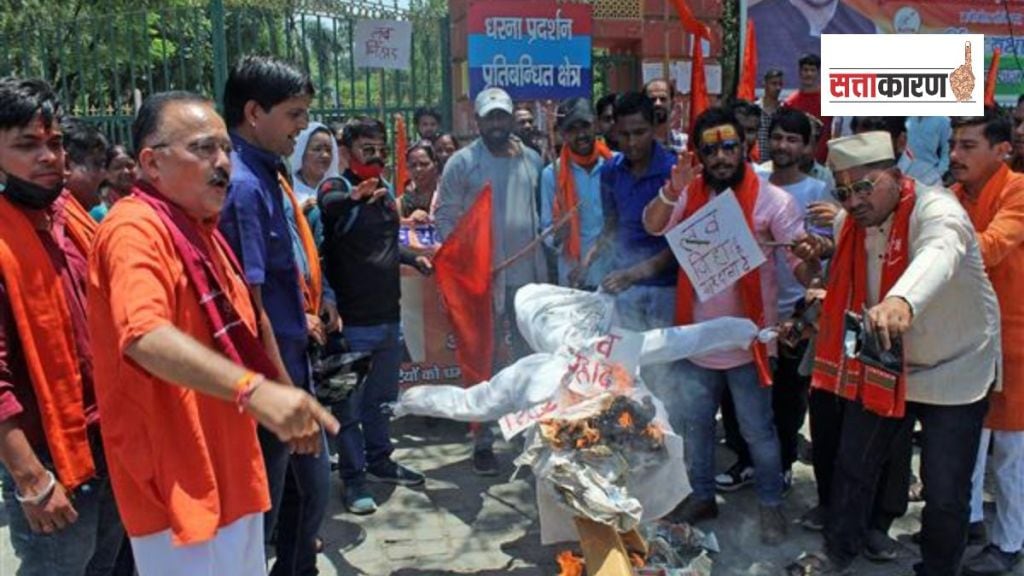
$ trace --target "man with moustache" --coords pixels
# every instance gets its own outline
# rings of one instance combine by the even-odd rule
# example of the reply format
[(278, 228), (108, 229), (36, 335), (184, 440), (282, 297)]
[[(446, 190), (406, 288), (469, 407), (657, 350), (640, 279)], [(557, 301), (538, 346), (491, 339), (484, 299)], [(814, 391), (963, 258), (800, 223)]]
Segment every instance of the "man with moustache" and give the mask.
[[(791, 109), (780, 109), (772, 120), (771, 127), (770, 154), (773, 168), (769, 178), (770, 183), (789, 194), (794, 200), (801, 218), (807, 220), (808, 207), (815, 203), (832, 201), (823, 183), (800, 171), (800, 161), (806, 148), (812, 141), (812, 129), (807, 114)], [(801, 361), (807, 348), (807, 340), (796, 342), (781, 341), (773, 375), (772, 400), (775, 426), (779, 437), (783, 472), (788, 485), (792, 477), (791, 467), (797, 460), (798, 435), (807, 411), (807, 394), (810, 382), (809, 376), (798, 373)], [(737, 451), (737, 462), (724, 473), (715, 477), (716, 488), (720, 491), (733, 491), (754, 480), (753, 468), (748, 448), (740, 433), (730, 401), (723, 401), (723, 414), (729, 446)], [(804, 299), (806, 290), (790, 270), (786, 248), (771, 250), (778, 282), (778, 319), (787, 320), (793, 317), (799, 302)], [(811, 217), (810, 223), (816, 226), (814, 232), (830, 234), (832, 221), (822, 222)]]
[[(673, 519), (690, 523), (718, 516), (714, 479), (715, 419), (723, 389), (730, 389), (741, 429), (751, 451), (760, 510), (761, 542), (774, 547), (783, 541), (787, 527), (781, 510), (784, 481), (778, 439), (773, 422), (770, 359), (776, 353), (765, 344), (755, 343), (751, 350), (714, 354), (683, 361), (676, 367), (682, 389), (681, 400), (665, 402), (674, 428), (684, 430), (689, 474), (694, 491), (672, 514)], [(643, 226), (651, 234), (662, 235), (705, 205), (713, 196), (730, 189), (735, 193), (753, 235), (760, 241), (795, 242), (805, 236), (800, 210), (790, 195), (760, 178), (743, 157), (744, 128), (727, 108), (712, 108), (699, 115), (693, 130), (702, 166), (695, 167), (689, 154), (682, 156), (672, 170), (670, 179), (644, 209)], [(687, 275), (680, 269), (676, 298), (676, 324), (682, 325), (724, 316), (746, 316), (761, 328), (773, 326), (778, 318), (778, 282), (773, 258), (767, 264), (748, 273), (732, 286), (704, 302), (698, 300)], [(816, 262), (801, 262), (793, 253), (784, 255), (790, 271), (806, 286), (820, 271)], [(662, 398), (672, 398), (672, 394), (662, 394)]]
[(765, 73), (763, 77), (764, 94), (754, 103), (761, 108), (760, 120), (757, 133), (758, 145), (761, 151), (769, 150), (769, 130), (772, 119), (781, 105), (780, 95), (782, 90), (784, 77), (782, 70), (775, 68), (770, 68)]
[[(493, 196), (492, 263), (498, 265), (534, 241), (540, 231), (538, 201), (542, 164), (538, 154), (513, 135), (514, 122), (512, 100), (506, 92), (496, 87), (480, 91), (475, 101), (475, 115), (480, 137), (454, 154), (445, 165), (439, 189), (435, 217), (437, 230), (442, 240), (452, 232), (459, 219), (470, 209), (485, 184), (491, 183)], [(494, 277), (493, 292), (497, 342), (506, 341), (506, 332), (511, 343), (511, 362), (531, 352), (518, 331), (513, 306), (515, 292), (525, 284), (547, 281), (547, 267), (543, 250), (535, 249)], [(492, 447), (494, 435), (486, 425), (477, 432), (473, 458), (473, 468), (480, 475), (496, 475), (498, 470)], [(495, 371), (503, 364), (496, 358)]]
[(0, 79), (0, 482), (13, 549), (21, 561), (18, 574), (32, 576), (109, 574), (113, 568), (124, 533), (107, 475), (107, 464), (100, 438), (100, 416), (96, 398), (95, 341), (88, 332), (86, 308), (87, 260), (95, 231), (94, 222), (65, 188), (65, 163), (58, 96), (43, 80), (11, 78)]
[[(920, 422), (923, 439), (921, 461), (925, 505), (922, 515), (921, 558), (914, 571), (925, 576), (953, 576), (958, 574), (967, 539), (972, 479), (990, 388), (1000, 372), (999, 304), (988, 278), (971, 222), (954, 195), (945, 189), (924, 187), (899, 173), (889, 132), (870, 132), (832, 140), (829, 144), (829, 159), (839, 183), (836, 193), (844, 208), (835, 222), (835, 241), (815, 237), (801, 241), (793, 250), (808, 258), (830, 256), (829, 275), (816, 346), (812, 386), (840, 397), (845, 406), (826, 526), (824, 553), (805, 554), (787, 568), (787, 574), (846, 574), (864, 546), (879, 475), (894, 443)], [(902, 361), (883, 363), (845, 351), (849, 335), (847, 312), (863, 312), (863, 327), (881, 351), (889, 351), (897, 341), (902, 345)]]
[(342, 335), (353, 352), (371, 353), (371, 369), (364, 384), (334, 410), (341, 424), (337, 445), (344, 506), (353, 514), (366, 515), (376, 511), (377, 504), (366, 485), (367, 480), (411, 486), (424, 484), (425, 478), (422, 474), (392, 460), (393, 451), (388, 418), (382, 406), (397, 399), (400, 369), (405, 348), (400, 322), (400, 264), (411, 265), (425, 275), (431, 271), (430, 260), (399, 245), (399, 216), (393, 195), (382, 175), (388, 152), (386, 128), (380, 120), (359, 116), (349, 121), (342, 130), (339, 152), (347, 160), (348, 168), (340, 178), (329, 178), (319, 185), (318, 198), (323, 220), (324, 236), (322, 247), (327, 279), (335, 294), (343, 327)]
[(648, 82), (644, 87), (643, 91), (652, 101), (654, 105), (654, 115), (655, 137), (659, 143), (676, 153), (683, 153), (687, 147), (687, 134), (676, 130), (670, 124), (676, 94), (674, 83), (664, 79), (656, 79)]
[[(320, 287), (306, 282), (297, 264), (285, 203), (295, 202), (283, 160), (293, 152), (297, 136), (308, 124), (308, 111), (314, 90), (309, 78), (291, 65), (270, 57), (244, 56), (231, 71), (225, 86), (225, 119), (231, 131), (233, 172), (219, 227), (241, 263), (259, 312), (264, 312), (270, 320), (278, 350), (287, 370), (281, 379), (305, 391), (313, 392), (308, 346), (311, 339), (324, 344), (323, 326), (316, 312), (320, 304)], [(329, 493), (329, 460), (323, 445), (312, 455), (291, 455), (288, 445), (266, 429), (259, 430), (273, 505), (264, 524), (268, 540), (277, 530), (276, 559), (272, 575), (304, 575), (316, 572), (316, 536), (326, 510)], [(295, 481), (302, 501), (282, 506), (288, 476)], [(311, 238), (306, 261), (313, 264), (319, 260)]]
[(216, 227), (228, 191), (232, 148), (226, 127), (209, 100), (187, 92), (167, 92), (148, 97), (131, 128), (141, 176), (131, 195), (116, 203), (98, 230), (89, 269), (89, 310), (91, 335), (96, 342), (97, 394), (101, 410), (114, 416), (104, 423), (103, 440), (107, 448), (113, 485), (141, 576), (196, 574), (244, 576), (265, 574), (263, 515), (271, 501), (255, 422), (298, 454), (322, 450), (322, 427), (336, 431), (338, 423), (307, 392), (292, 386), (277, 348), (270, 321), (254, 301), (230, 248)]
[(1020, 280), (1024, 274), (1024, 175), (1012, 172), (1003, 160), (1012, 147), (1011, 121), (999, 109), (989, 107), (981, 117), (957, 117), (952, 120), (952, 137), (950, 141), (950, 170), (957, 182), (953, 189), (974, 225), (982, 258), (999, 302), (1001, 315), (1003, 372), (1002, 389), (993, 391), (988, 398), (990, 403), (972, 481), (971, 524), (984, 521), (983, 489), (987, 472), (991, 472), (996, 500), (996, 513), (992, 522), (991, 541), (984, 549), (965, 562), (964, 573), (970, 576), (993, 576), (1011, 573), (1019, 561), (1024, 540), (1024, 348), (1020, 345), (1024, 339), (1024, 301), (1020, 297)]
[(573, 98), (562, 102), (556, 110), (556, 125), (561, 134), (563, 144), (560, 157), (543, 171), (541, 182), (541, 228), (546, 229), (571, 211), (568, 224), (562, 227), (546, 241), (558, 254), (558, 285), (594, 290), (607, 272), (608, 255), (595, 249), (604, 224), (604, 219), (601, 201), (601, 171), (606, 162), (612, 158), (612, 152), (603, 141), (596, 140), (594, 113), (588, 100), (581, 98)]

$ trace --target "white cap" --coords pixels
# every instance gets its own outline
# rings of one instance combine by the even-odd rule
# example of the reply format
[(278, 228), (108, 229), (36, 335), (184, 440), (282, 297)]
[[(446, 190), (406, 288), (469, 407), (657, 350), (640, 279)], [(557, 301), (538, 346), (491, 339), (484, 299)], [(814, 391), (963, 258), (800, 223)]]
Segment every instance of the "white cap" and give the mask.
[(482, 117), (494, 110), (502, 110), (510, 114), (513, 112), (513, 103), (511, 97), (503, 90), (499, 88), (487, 88), (480, 92), (475, 101), (475, 112), (478, 117)]
[(828, 163), (833, 171), (840, 171), (881, 161), (895, 159), (891, 136), (889, 132), (883, 131), (871, 131), (849, 136), (833, 139), (828, 142)]

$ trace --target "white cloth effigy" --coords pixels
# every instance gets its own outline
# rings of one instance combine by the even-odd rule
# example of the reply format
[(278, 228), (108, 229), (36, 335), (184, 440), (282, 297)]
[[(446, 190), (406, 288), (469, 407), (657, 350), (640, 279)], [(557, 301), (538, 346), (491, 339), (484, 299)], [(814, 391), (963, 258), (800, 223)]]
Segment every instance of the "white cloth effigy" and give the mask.
[[(537, 352), (518, 361), (489, 380), (467, 388), (455, 386), (421, 386), (404, 391), (393, 408), (396, 416), (421, 415), (464, 421), (489, 421), (551, 401), (560, 393), (579, 351), (595, 348), (610, 333), (629, 334), (614, 327), (614, 300), (608, 295), (548, 285), (532, 284), (519, 289), (515, 298), (518, 327), (525, 340)], [(759, 331), (752, 321), (739, 318), (719, 318), (692, 325), (649, 331), (642, 334), (643, 342), (634, 366), (664, 363), (701, 354), (748, 347)], [(629, 477), (626, 492), (641, 503), (643, 520), (657, 519), (671, 511), (690, 491), (683, 456), (683, 439), (671, 429), (662, 404), (650, 392), (636, 374), (635, 383), (637, 396), (652, 396), (657, 410), (656, 422), (666, 431), (665, 442), (667, 457), (657, 465)], [(564, 513), (554, 488), (546, 482), (538, 482), (537, 492), (542, 544), (576, 540), (577, 536), (571, 515)]]

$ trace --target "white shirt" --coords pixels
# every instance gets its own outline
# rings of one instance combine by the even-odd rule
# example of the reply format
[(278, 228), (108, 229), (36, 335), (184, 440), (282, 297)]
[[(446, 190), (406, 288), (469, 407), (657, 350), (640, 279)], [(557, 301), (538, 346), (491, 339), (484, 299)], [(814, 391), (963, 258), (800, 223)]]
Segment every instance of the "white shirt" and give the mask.
[[(885, 297), (901, 297), (910, 304), (913, 314), (911, 328), (904, 336), (904, 348), (908, 379), (907, 401), (938, 405), (963, 405), (981, 400), (996, 380), (1001, 356), (999, 307), (994, 291), (986, 274), (972, 224), (956, 198), (947, 188), (927, 188), (918, 183), (916, 202), (909, 226), (910, 262), (901, 277)], [(887, 252), (888, 239), (893, 216), (880, 226), (866, 229), (868, 307), (878, 304), (882, 265)], [(846, 215), (842, 210), (834, 223), (837, 240)]]

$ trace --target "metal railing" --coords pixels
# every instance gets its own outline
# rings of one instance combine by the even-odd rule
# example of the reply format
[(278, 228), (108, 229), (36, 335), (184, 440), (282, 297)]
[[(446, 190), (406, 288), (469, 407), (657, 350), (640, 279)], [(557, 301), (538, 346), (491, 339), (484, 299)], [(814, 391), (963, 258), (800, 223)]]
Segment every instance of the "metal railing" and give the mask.
[[(12, 75), (42, 77), (54, 85), (70, 113), (99, 123), (113, 140), (126, 143), (134, 110), (145, 95), (172, 89), (191, 90), (220, 100), (229, 68), (242, 54), (274, 54), (295, 63), (309, 73), (317, 90), (311, 115), (327, 120), (365, 113), (391, 118), (394, 113), (410, 114), (419, 105), (451, 110), (451, 76), (448, 16), (443, 9), (432, 9), (414, 2), (409, 9), (366, 0), (226, 0), (190, 0), (137, 2), (80, 0), (71, 8), (67, 2), (41, 3), (44, 8), (19, 10), (0, 16), (0, 76)], [(387, 71), (361, 69), (355, 66), (353, 37), (355, 22), (362, 18), (400, 19), (413, 21), (411, 70)]]

